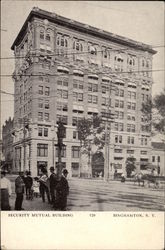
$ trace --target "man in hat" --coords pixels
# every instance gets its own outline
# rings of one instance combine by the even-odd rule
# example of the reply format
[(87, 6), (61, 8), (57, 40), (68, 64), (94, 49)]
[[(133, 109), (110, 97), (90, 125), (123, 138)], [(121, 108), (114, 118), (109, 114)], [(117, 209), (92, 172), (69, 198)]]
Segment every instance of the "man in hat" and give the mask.
[(6, 176), (6, 172), (5, 170), (1, 170), (1, 210), (10, 210), (9, 197), (10, 197), (12, 192), (11, 187), (11, 182), (4, 176)]
[(50, 170), (51, 173), (49, 178), (50, 184), (50, 190), (51, 202), (53, 205), (54, 206), (55, 206), (56, 194), (56, 189), (55, 191), (58, 182), (56, 174), (54, 173), (54, 169), (55, 170), (53, 166), (52, 167), (51, 165)]
[(69, 193), (69, 187), (68, 182), (66, 178), (67, 178), (68, 173), (67, 169), (63, 169), (61, 178), (59, 182), (56, 187), (58, 200), (58, 208), (63, 211), (67, 210), (66, 209), (67, 203), (67, 197)]
[(45, 192), (47, 196), (48, 203), (52, 203), (50, 201), (49, 186), (47, 172), (48, 171), (44, 168), (41, 170), (42, 174), (39, 180), (38, 180), (40, 183), (40, 190), (43, 203), (44, 201), (45, 203)]
[(24, 172), (20, 171), (19, 174), (20, 175), (16, 178), (15, 183), (15, 189), (16, 197), (15, 206), (15, 210), (25, 210), (22, 207), (23, 200), (24, 190), (25, 185), (24, 180)]

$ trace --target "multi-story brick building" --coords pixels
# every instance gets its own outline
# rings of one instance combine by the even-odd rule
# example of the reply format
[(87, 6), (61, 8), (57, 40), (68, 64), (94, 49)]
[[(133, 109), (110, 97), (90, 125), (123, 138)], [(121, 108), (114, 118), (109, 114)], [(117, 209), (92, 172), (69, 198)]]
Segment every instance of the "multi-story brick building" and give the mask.
[[(62, 160), (66, 165), (71, 176), (78, 176), (79, 172), (79, 149), (80, 143), (77, 136), (76, 127), (77, 121), (83, 117), (89, 118), (94, 114), (99, 114), (107, 110), (107, 106), (117, 115), (111, 126), (109, 164), (111, 173), (115, 168), (119, 171), (124, 171), (126, 158), (129, 156), (135, 156), (137, 164), (137, 169), (144, 168), (149, 161), (149, 154), (151, 149), (150, 128), (146, 124), (141, 112), (141, 103), (150, 97), (152, 85), (152, 56), (156, 53), (151, 46), (95, 28), (61, 16), (37, 8), (33, 8), (13, 44), (11, 48), (14, 50), (15, 58), (15, 69), (13, 76), (15, 83), (15, 110), (14, 117), (15, 137), (14, 141), (15, 161), (15, 169), (25, 169), (30, 168), (33, 175), (36, 175), (42, 163), (47, 166), (54, 165), (57, 161), (57, 151), (56, 147), (57, 141), (57, 123), (61, 117), (67, 129), (64, 143), (66, 146), (63, 150), (63, 156)], [(88, 173), (88, 165), (83, 164), (81, 171)], [(26, 129), (27, 123), (29, 127)]]

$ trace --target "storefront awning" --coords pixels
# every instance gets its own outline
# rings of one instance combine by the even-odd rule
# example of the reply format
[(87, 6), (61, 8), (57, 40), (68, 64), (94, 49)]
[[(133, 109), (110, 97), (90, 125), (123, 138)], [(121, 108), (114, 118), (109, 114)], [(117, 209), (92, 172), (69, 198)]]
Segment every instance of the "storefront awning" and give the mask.
[(73, 110), (77, 110), (84, 111), (84, 107), (83, 106), (73, 105)]
[(58, 71), (62, 71), (69, 72), (69, 69), (65, 67), (61, 66), (58, 66), (57, 69)]
[(88, 75), (88, 78), (93, 79), (98, 79), (98, 75), (94, 74), (90, 74), (92, 75)]
[(104, 76), (103, 78), (102, 76), (102, 81), (111, 81), (111, 78)]
[(73, 69), (73, 74), (74, 74), (78, 75), (76, 74), (81, 75), (83, 76), (85, 74), (81, 71), (76, 69), (74, 71)]
[(129, 86), (131, 87), (134, 86), (132, 87), (136, 87), (136, 84), (132, 82), (133, 83), (129, 82), (128, 84), (128, 88)]
[(99, 112), (97, 108), (93, 107), (89, 107), (88, 110), (88, 112), (97, 113)]
[(115, 83), (124, 85), (124, 81), (120, 79), (116, 79), (115, 82)]

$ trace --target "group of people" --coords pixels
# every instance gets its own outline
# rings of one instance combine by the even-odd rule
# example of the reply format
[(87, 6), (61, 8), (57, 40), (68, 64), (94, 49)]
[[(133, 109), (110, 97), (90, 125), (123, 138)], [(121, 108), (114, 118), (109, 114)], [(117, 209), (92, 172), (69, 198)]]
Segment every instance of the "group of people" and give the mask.
[[(47, 169), (42, 167), (41, 172), (41, 176), (32, 178), (30, 171), (23, 172), (19, 172), (19, 174), (15, 181), (15, 191), (16, 195), (15, 206), (15, 210), (24, 210), (22, 207), (24, 195), (26, 192), (26, 199), (31, 200), (35, 197), (41, 197), (43, 202), (45, 202), (45, 195), (46, 193), (48, 203), (52, 205), (54, 209), (62, 211), (66, 210), (67, 204), (67, 197), (69, 193), (69, 187), (67, 179), (68, 172), (67, 169), (63, 169), (62, 174), (60, 178), (56, 175), (54, 167), (50, 167), (50, 176), (48, 177)], [(1, 171), (1, 210), (10, 210), (9, 199), (12, 192), (11, 187), (11, 182), (4, 176), (6, 175), (5, 171)]]

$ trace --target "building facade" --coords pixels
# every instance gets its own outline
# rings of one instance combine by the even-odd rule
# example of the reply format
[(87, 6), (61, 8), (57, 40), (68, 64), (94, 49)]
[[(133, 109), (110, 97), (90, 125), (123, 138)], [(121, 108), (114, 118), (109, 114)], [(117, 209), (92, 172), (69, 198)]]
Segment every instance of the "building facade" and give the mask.
[[(62, 160), (68, 169), (71, 176), (80, 176), (80, 144), (75, 126), (80, 118), (90, 118), (95, 115), (108, 110), (115, 113), (115, 119), (111, 125), (109, 149), (109, 170), (111, 174), (116, 168), (119, 173), (125, 171), (125, 162), (128, 156), (135, 156), (138, 170), (145, 168), (150, 160), (151, 142), (150, 129), (141, 113), (141, 104), (151, 96), (152, 82), (152, 56), (156, 53), (151, 46), (95, 28), (61, 16), (34, 7), (22, 27), (11, 48), (15, 55), (15, 69), (13, 77), (15, 83), (14, 122), (15, 133), (14, 142), (14, 166), (15, 170), (31, 169), (33, 176), (38, 174), (42, 165), (49, 167), (57, 163), (57, 130), (58, 122), (61, 118), (66, 128), (66, 137), (64, 141), (65, 146), (62, 153)], [(82, 163), (81, 170), (84, 174), (90, 172), (88, 164)], [(100, 165), (104, 166), (104, 154)]]
[(165, 174), (165, 143), (163, 142), (152, 142), (151, 159), (152, 166), (157, 172), (160, 176), (164, 176)]
[(14, 123), (13, 118), (12, 120), (10, 116), (9, 119), (5, 121), (5, 123), (2, 128), (2, 151), (4, 158), (4, 167), (8, 172), (12, 171), (13, 167), (13, 133), (13, 127)]

